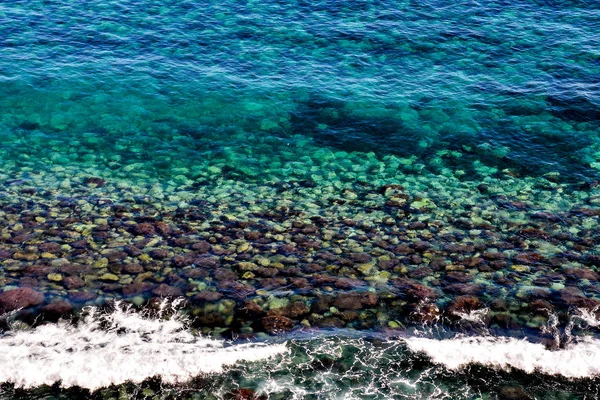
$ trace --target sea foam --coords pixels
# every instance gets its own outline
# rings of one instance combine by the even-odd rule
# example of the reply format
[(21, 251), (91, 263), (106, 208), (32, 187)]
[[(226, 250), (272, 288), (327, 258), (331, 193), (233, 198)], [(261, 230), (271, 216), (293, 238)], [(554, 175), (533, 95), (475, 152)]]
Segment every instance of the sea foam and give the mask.
[(30, 388), (46, 384), (51, 385), (57, 382), (63, 387), (77, 386), (92, 390), (129, 381), (140, 382), (151, 377), (160, 376), (163, 382), (173, 384), (185, 382), (198, 375), (223, 372), (225, 367), (243, 361), (251, 362), (264, 360), (288, 351), (284, 344), (267, 344), (253, 343), (233, 344), (196, 335), (187, 327), (185, 319), (176, 313), (168, 319), (135, 312), (117, 303), (113, 312), (104, 313), (92, 308), (88, 310), (86, 317), (76, 324), (65, 322), (43, 325), (26, 331), (10, 331), (0, 336), (0, 382), (9, 382), (20, 388)]
[(460, 337), (442, 340), (426, 338), (413, 337), (405, 339), (408, 347), (411, 351), (425, 353), (433, 362), (441, 364), (450, 369), (455, 370), (462, 368), (470, 364), (478, 364), (508, 370), (512, 368), (522, 370), (528, 373), (539, 372), (552, 375), (561, 375), (568, 378), (583, 378), (592, 377), (600, 374), (600, 340), (587, 337), (579, 338), (577, 342), (571, 342), (564, 349), (550, 350), (540, 343), (533, 343), (523, 339), (503, 337), (480, 337)]

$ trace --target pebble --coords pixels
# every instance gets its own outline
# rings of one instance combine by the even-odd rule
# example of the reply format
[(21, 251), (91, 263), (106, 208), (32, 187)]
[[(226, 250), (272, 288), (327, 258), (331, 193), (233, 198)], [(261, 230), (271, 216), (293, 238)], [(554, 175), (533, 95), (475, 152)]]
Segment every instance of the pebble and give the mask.
[(60, 282), (63, 280), (63, 276), (61, 274), (57, 273), (51, 273), (47, 275), (48, 280), (55, 282)]
[(117, 275), (110, 273), (104, 273), (98, 278), (99, 280), (108, 281), (119, 281), (119, 277)]

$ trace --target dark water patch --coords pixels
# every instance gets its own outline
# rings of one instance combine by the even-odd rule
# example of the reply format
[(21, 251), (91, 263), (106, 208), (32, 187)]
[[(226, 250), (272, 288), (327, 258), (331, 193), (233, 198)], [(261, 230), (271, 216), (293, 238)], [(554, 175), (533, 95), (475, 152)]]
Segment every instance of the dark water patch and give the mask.
[(345, 109), (345, 102), (338, 100), (324, 99), (317, 97), (302, 104), (291, 115), (291, 121), (293, 132), (314, 137), (315, 141), (322, 145), (335, 147), (348, 152), (356, 151), (367, 152), (372, 151), (381, 153), (385, 148), (390, 149), (389, 153), (408, 157), (418, 152), (418, 146), (419, 136), (418, 132), (412, 132), (398, 120), (393, 118), (363, 117), (355, 115)]
[(580, 122), (592, 122), (600, 126), (600, 104), (592, 97), (587, 97), (583, 95), (575, 95), (564, 94), (560, 95), (554, 95), (548, 96), (548, 101), (552, 107), (551, 110), (553, 114), (565, 120)]
[[(445, 157), (442, 166), (467, 170), (469, 178), (474, 175), (473, 163), (478, 161), (501, 170), (508, 168), (519, 176), (539, 176), (552, 172), (560, 173), (559, 180), (568, 182), (589, 181), (597, 178), (597, 171), (589, 166), (580, 156), (582, 151), (595, 143), (596, 138), (576, 131), (571, 136), (553, 127), (535, 123), (526, 127), (518, 120), (506, 119), (480, 121), (484, 127), (476, 135), (462, 134), (457, 126), (457, 131), (443, 132), (429, 147), (421, 144), (428, 138), (420, 131), (406, 125), (399, 117), (368, 115), (367, 109), (363, 112), (350, 110), (346, 101), (313, 96), (310, 100), (302, 103), (291, 115), (290, 121), (294, 132), (313, 137), (318, 144), (337, 148), (346, 151), (374, 152), (380, 155), (393, 154), (402, 157), (417, 156), (422, 162), (429, 163), (438, 151), (451, 150), (459, 152), (462, 157)], [(508, 117), (541, 117), (549, 111), (539, 102), (525, 101), (520, 105), (508, 100), (504, 109)], [(426, 116), (429, 108), (426, 102), (412, 107), (413, 112)], [(590, 105), (585, 103), (581, 107), (582, 114), (593, 119), (594, 111), (585, 114), (582, 107)], [(504, 148), (503, 155), (495, 155), (494, 148)], [(576, 112), (572, 106), (568, 113)]]

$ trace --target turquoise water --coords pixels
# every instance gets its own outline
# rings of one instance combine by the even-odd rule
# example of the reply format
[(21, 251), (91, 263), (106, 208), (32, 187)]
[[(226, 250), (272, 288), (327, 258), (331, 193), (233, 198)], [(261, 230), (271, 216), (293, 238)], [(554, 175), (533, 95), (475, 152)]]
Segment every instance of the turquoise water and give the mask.
[[(167, 2), (91, 2), (82, 8), (78, 3), (16, 2), (2, 6), (2, 36), (3, 126), (10, 159), (22, 159), (24, 134), (27, 139), (27, 154), (42, 165), (87, 161), (101, 169), (117, 169), (114, 158), (120, 156), (119, 167), (141, 161), (150, 175), (178, 175), (175, 169), (185, 165), (214, 162), (247, 163), (250, 174), (286, 179), (277, 164), (301, 159), (296, 147), (313, 146), (345, 151), (373, 151), (380, 157), (391, 154), (407, 157), (414, 156), (436, 171), (445, 167), (470, 172), (475, 159), (497, 168), (513, 168), (524, 175), (560, 171), (566, 178), (594, 180), (597, 170), (589, 166), (596, 162), (599, 104), (597, 92), (599, 68), (597, 6), (581, 2), (487, 2), (486, 6), (471, 2), (441, 2), (276, 3), (266, 2), (229, 3)], [(437, 154), (446, 148), (461, 153), (459, 160)], [(53, 150), (49, 155), (44, 145), (48, 140)], [(170, 160), (171, 153), (179, 154), (179, 160)]]
[[(0, 4), (0, 273), (2, 326), (8, 332), (50, 324), (62, 317), (78, 319), (82, 308), (123, 299), (141, 309), (155, 307), (157, 298), (183, 298), (194, 333), (229, 339), (269, 340), (307, 330), (316, 334), (314, 341), (285, 339), (294, 355), (329, 342), (320, 336), (325, 329), (340, 341), (344, 359), (359, 359), (369, 345), (357, 345), (347, 330), (371, 339), (381, 334), (450, 339), (454, 334), (531, 340), (556, 351), (597, 336), (600, 301), (600, 237), (597, 232), (600, 200), (600, 7), (592, 1), (311, 1), (143, 1), (13, 1)], [(485, 368), (471, 365), (457, 375), (432, 355), (415, 352), (402, 343), (392, 345), (401, 367), (394, 371), (428, 383), (393, 386), (375, 371), (345, 382), (348, 365), (338, 366), (330, 382), (317, 389), (298, 377), (293, 390), (264, 386), (265, 376), (244, 380), (248, 370), (205, 378), (221, 398), (240, 396), (233, 388), (249, 388), (269, 398), (304, 398), (330, 398), (376, 387), (370, 398), (443, 398), (441, 393), (457, 392), (456, 398), (591, 398), (599, 391), (593, 368), (576, 380), (563, 370), (559, 375), (500, 370), (496, 359)], [(119, 387), (130, 397), (188, 396), (190, 391), (164, 387), (142, 395), (136, 385)], [(17, 393), (19, 385), (12, 377), (0, 390), (0, 397), (37, 396), (34, 388)], [(476, 384), (492, 374), (499, 383), (489, 386)], [(374, 363), (384, 370), (392, 363), (382, 355)], [(81, 389), (56, 389), (65, 399)], [(294, 381), (292, 366), (278, 372)]]

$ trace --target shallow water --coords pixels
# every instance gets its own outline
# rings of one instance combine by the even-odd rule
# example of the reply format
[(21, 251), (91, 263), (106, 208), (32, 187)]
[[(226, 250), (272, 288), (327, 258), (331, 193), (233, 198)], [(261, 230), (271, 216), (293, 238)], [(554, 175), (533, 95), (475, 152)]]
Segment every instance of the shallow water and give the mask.
[[(600, 166), (600, 7), (591, 1), (313, 1), (274, 2), (254, 1), (109, 1), (13, 1), (0, 5), (0, 273), (1, 345), (16, 351), (33, 339), (48, 356), (14, 354), (0, 361), (3, 398), (74, 397), (79, 390), (100, 389), (92, 396), (146, 398), (192, 397), (251, 398), (250, 390), (268, 398), (597, 398), (597, 319), (600, 306), (599, 170)], [(81, 378), (81, 367), (96, 376), (96, 363), (70, 369), (57, 366), (70, 357), (71, 366), (82, 362), (60, 340), (44, 343), (46, 336), (90, 340), (84, 333), (103, 338), (93, 343), (116, 364), (98, 382)], [(159, 307), (161, 298), (184, 299), (173, 325), (145, 314)], [(134, 305), (125, 325), (103, 307), (121, 300)], [(147, 335), (173, 327), (157, 350)], [(84, 319), (93, 305), (103, 317)], [(198, 353), (215, 363), (196, 364)], [(208, 356), (205, 346), (219, 349)]]

